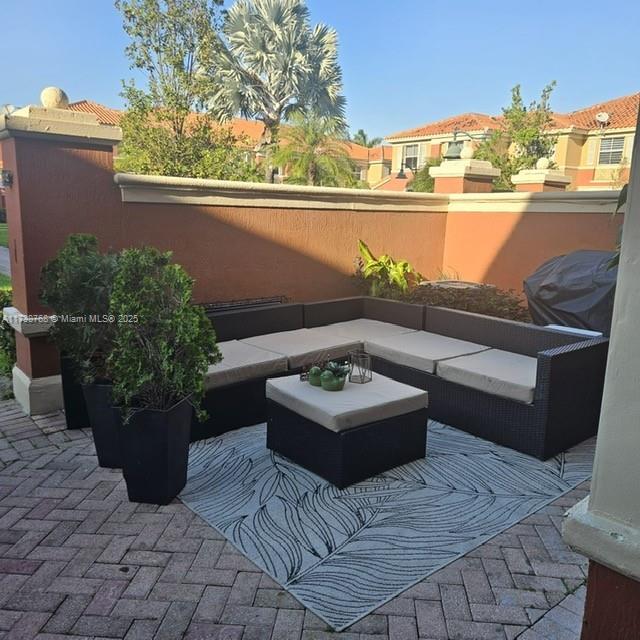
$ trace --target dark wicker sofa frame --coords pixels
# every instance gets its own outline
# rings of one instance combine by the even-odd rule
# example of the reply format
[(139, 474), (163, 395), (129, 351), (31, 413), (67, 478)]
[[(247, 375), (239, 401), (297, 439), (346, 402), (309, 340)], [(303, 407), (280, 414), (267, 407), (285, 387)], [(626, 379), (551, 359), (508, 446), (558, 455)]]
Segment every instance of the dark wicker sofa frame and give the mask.
[[(374, 370), (399, 381), (429, 391), (429, 417), (486, 439), (541, 459), (547, 459), (592, 436), (597, 432), (608, 345), (608, 339), (589, 339), (536, 326), (459, 311), (367, 297), (353, 297), (302, 304), (289, 304), (253, 309), (215, 313), (210, 316), (220, 341), (245, 338), (251, 336), (306, 327), (310, 328), (364, 317), (440, 334), (537, 358), (538, 362), (536, 388), (533, 402), (529, 404), (490, 394), (445, 380), (434, 375), (379, 358), (373, 358)], [(265, 378), (211, 390), (204, 404), (210, 408), (212, 416), (204, 425), (194, 426), (192, 438), (210, 437), (228, 430), (266, 420)]]

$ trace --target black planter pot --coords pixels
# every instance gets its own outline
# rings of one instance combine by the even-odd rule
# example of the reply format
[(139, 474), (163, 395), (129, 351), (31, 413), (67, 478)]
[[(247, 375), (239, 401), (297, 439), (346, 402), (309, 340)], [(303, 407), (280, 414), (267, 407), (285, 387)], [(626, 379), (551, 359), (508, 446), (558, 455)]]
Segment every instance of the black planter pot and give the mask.
[(143, 409), (135, 412), (128, 423), (123, 426), (123, 472), (130, 501), (163, 505), (167, 504), (180, 493), (186, 482), (191, 421), (193, 408), (186, 398), (166, 411)]
[(122, 441), (122, 419), (120, 409), (113, 406), (112, 384), (108, 383), (82, 385), (97, 455), (100, 466), (108, 468), (122, 468), (123, 464)]
[(68, 429), (79, 429), (89, 427), (89, 418), (81, 384), (78, 381), (76, 367), (72, 359), (62, 355), (60, 361), (64, 407), (66, 423)]

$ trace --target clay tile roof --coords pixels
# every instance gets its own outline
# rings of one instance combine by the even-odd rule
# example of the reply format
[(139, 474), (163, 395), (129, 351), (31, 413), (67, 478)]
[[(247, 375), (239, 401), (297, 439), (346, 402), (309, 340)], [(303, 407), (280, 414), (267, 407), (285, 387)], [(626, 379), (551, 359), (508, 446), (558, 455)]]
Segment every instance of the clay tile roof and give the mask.
[(606, 126), (607, 129), (632, 128), (636, 126), (640, 104), (640, 92), (593, 105), (561, 116), (569, 121), (570, 124), (585, 129), (596, 129), (598, 125), (595, 119), (595, 115), (600, 112), (607, 112), (611, 118)]
[(76, 111), (94, 114), (101, 124), (112, 125), (118, 125), (122, 115), (122, 111), (110, 108), (95, 102), (87, 100), (82, 100), (80, 101), (69, 104), (69, 109)]
[(386, 137), (387, 140), (406, 138), (427, 136), (450, 133), (457, 129), (465, 131), (483, 131), (485, 128), (492, 129), (499, 127), (500, 119), (489, 115), (478, 113), (465, 113), (422, 125), (422, 126), (392, 134)]

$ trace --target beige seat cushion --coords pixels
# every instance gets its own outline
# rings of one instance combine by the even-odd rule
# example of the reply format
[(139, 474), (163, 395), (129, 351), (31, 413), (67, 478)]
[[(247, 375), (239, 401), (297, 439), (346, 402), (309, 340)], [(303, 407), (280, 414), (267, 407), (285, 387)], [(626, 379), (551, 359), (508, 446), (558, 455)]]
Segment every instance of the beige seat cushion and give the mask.
[(333, 431), (338, 432), (362, 425), (409, 413), (426, 407), (428, 402), (427, 392), (395, 381), (378, 374), (374, 374), (373, 380), (365, 384), (352, 384), (347, 382), (344, 389), (338, 392), (330, 392), (301, 381), (298, 376), (289, 376), (267, 380), (266, 397), (296, 413)]
[(287, 358), (238, 341), (234, 340), (217, 344), (224, 359), (220, 362), (209, 366), (205, 379), (205, 390), (208, 390), (257, 378), (270, 376), (287, 370)]
[(363, 342), (367, 340), (415, 332), (416, 330), (390, 323), (364, 318), (331, 324), (317, 328), (318, 331), (355, 339), (359, 340)]
[(489, 347), (429, 332), (419, 331), (389, 337), (365, 341), (365, 348), (369, 353), (397, 364), (410, 367), (433, 374), (438, 361), (487, 350)]
[(437, 363), (437, 374), (443, 379), (480, 390), (492, 394), (527, 403), (533, 402), (537, 371), (537, 359), (532, 357), (494, 349)]
[(349, 351), (360, 347), (359, 341), (314, 331), (310, 329), (297, 329), (292, 331), (280, 332), (247, 338), (242, 340), (244, 343), (282, 355), (287, 356), (289, 369), (296, 369), (309, 366), (320, 360), (324, 360), (345, 357)]

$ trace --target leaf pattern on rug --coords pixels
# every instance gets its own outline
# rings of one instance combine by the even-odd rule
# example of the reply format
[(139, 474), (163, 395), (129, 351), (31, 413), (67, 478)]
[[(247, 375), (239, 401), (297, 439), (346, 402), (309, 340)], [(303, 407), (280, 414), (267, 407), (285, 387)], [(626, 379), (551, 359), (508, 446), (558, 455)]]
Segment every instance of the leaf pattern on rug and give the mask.
[(239, 550), (333, 628), (341, 631), (417, 582), (550, 502), (590, 477), (595, 446), (595, 438), (544, 462), (438, 423), (430, 421), (427, 442), (427, 457), (341, 490), (301, 467), (266, 449), (266, 425), (259, 425), (230, 432), (218, 438), (191, 444), (187, 485), (180, 497), (184, 503), (223, 534)]

